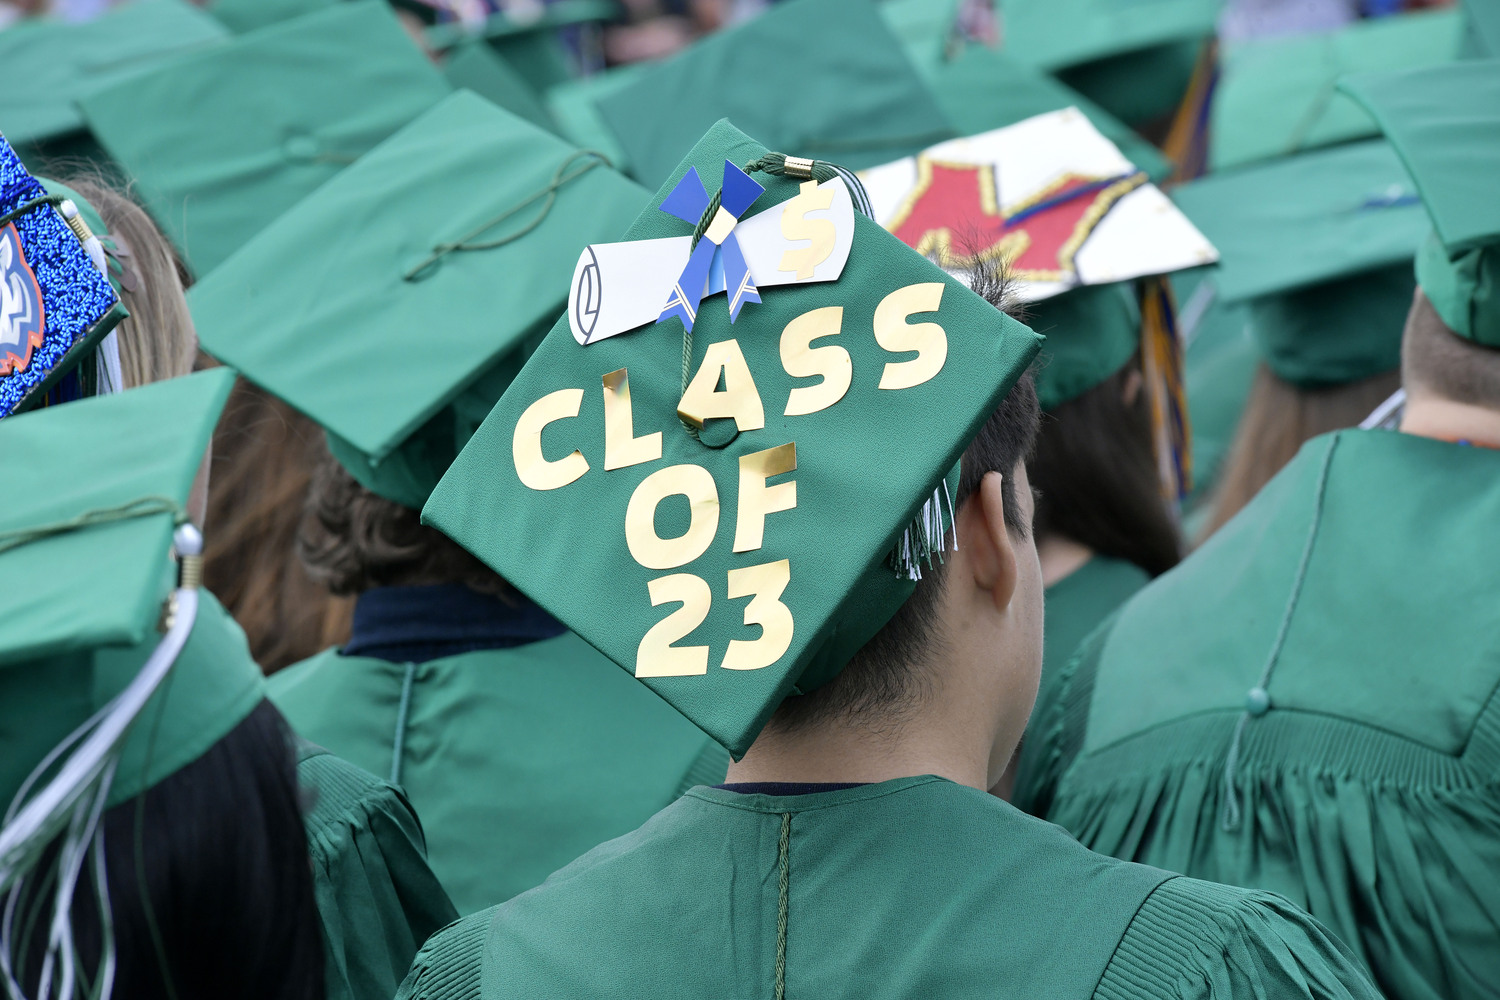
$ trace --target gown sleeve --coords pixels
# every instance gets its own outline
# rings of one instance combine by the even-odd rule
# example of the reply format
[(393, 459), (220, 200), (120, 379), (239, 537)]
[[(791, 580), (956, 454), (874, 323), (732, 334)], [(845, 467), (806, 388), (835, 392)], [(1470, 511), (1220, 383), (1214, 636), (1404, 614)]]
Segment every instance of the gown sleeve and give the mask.
[(298, 778), (313, 797), (305, 821), (314, 876), (316, 901), (325, 939), (327, 1000), (386, 1000), (391, 997), (418, 948), (430, 935), (459, 916), (427, 863), (424, 835), (415, 813), (399, 789), (314, 745), (305, 743), (298, 747)]
[(1139, 1000), (1170, 997), (1185, 1000), (1379, 1000), (1380, 994), (1352, 951), (1310, 916), (1275, 894), (1237, 888), (1178, 876), (1163, 883), (1146, 900), (1132, 922), (1094, 993), (1095, 1000)]
[(493, 913), (493, 908), (470, 915), (432, 936), (417, 954), (405, 979), (396, 995), (396, 1000), (477, 1000), (481, 996), (483, 955)]

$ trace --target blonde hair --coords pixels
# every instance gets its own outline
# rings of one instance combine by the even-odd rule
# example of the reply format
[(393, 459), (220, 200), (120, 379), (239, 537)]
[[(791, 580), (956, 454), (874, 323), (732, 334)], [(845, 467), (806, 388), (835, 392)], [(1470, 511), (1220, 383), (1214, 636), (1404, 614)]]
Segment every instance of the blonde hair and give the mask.
[(185, 297), (184, 274), (172, 247), (148, 216), (131, 198), (94, 175), (60, 180), (96, 209), (114, 242), (125, 276), (120, 280), (122, 301), (130, 315), (116, 327), (123, 378), (127, 389), (191, 373), (198, 343)]

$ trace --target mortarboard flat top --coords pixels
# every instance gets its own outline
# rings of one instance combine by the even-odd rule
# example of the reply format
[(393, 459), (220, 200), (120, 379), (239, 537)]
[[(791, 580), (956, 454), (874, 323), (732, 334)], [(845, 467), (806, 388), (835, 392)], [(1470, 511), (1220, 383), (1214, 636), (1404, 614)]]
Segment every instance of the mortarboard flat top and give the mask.
[(626, 174), (631, 174), (629, 161), (624, 149), (603, 117), (597, 104), (599, 98), (622, 88), (635, 81), (650, 68), (640, 63), (619, 66), (594, 75), (558, 84), (546, 91), (546, 105), (562, 136), (582, 149), (594, 150), (604, 155), (615, 169)]
[(1459, 10), (1438, 10), (1358, 22), (1337, 31), (1301, 36), (1255, 40), (1229, 47), (1223, 55), (1212, 111), (1210, 162), (1214, 170), (1379, 134), (1376, 124), (1355, 102), (1334, 90), (1335, 81), (1343, 74), (1441, 64), (1457, 58), (1462, 27)]
[[(771, 286), (760, 276), (759, 301), (745, 305), (732, 325), (724, 296), (705, 297), (695, 313), (692, 354), (705, 387), (718, 370), (709, 357), (742, 357), (759, 401), (738, 435), (725, 443), (718, 430), (736, 431), (738, 420), (709, 421), (697, 440), (679, 422), (685, 331), (676, 316), (582, 346), (565, 318), (558, 321), (434, 492), (422, 516), (474, 553), (606, 655), (642, 680), (738, 757), (784, 697), (829, 681), (910, 595), (913, 586), (888, 561), (903, 532), (943, 485), (975, 433), (1033, 359), (1039, 338), (852, 209), (845, 226), (852, 243), (838, 280)], [(687, 237), (693, 227), (659, 208), (690, 169), (717, 182), (726, 165), (756, 162), (767, 150), (722, 120), (692, 149), (626, 234), (629, 241)], [(815, 382), (787, 375), (799, 330), (834, 346), (849, 377), (837, 395)], [(799, 221), (816, 211), (817, 193), (787, 177), (754, 173), (765, 190), (746, 211), (742, 231), (770, 211), (772, 220), (799, 220), (795, 200), (807, 196)], [(887, 366), (910, 356), (881, 349), (898, 326), (915, 338), (942, 336), (941, 363), (936, 340), (900, 342), (928, 356), (921, 373), (898, 378)], [(545, 436), (526, 430), (544, 410)], [(570, 454), (566, 475), (555, 478), (557, 457)], [(545, 450), (534, 465), (528, 441)], [(605, 406), (614, 410), (607, 444)], [(629, 419), (617, 408), (628, 393)], [(685, 504), (678, 487), (697, 497)]]
[(1220, 252), (1220, 269), (1215, 279), (1220, 296), (1228, 303), (1296, 290), (1411, 260), (1428, 226), (1412, 182), (1395, 151), (1384, 140), (1373, 140), (1298, 156), (1226, 174), (1208, 176), (1175, 189), (1172, 198)]
[(214, 17), (232, 31), (238, 34), (262, 28), (338, 4), (343, 0), (213, 0), (206, 6)]
[(442, 69), (445, 78), (454, 89), (467, 89), (538, 126), (556, 132), (556, 125), (529, 83), (486, 43), (480, 40), (471, 40), (460, 44), (446, 54)]
[(108, 151), (131, 173), (150, 212), (199, 277), (208, 273), (268, 223), (381, 140), (447, 95), (451, 89), (404, 31), (384, 0), (366, 0), (337, 6), (241, 36), (211, 52), (190, 54), (86, 97), (81, 103), (91, 128)]
[(1495, 0), (1460, 0), (1465, 17), (1465, 34), (1463, 54), (1467, 58), (1491, 58), (1500, 57), (1500, 3)]
[(1018, 59), (1051, 72), (1095, 60), (1171, 43), (1211, 37), (1223, 0), (1136, 0), (1125, 4), (1115, 0), (1000, 0), (1001, 30), (1005, 49)]
[(643, 71), (635, 81), (597, 99), (599, 111), (626, 152), (634, 176), (649, 185), (660, 184), (682, 155), (717, 119), (726, 118), (765, 140), (770, 147), (800, 156), (831, 159), (855, 170), (889, 160), (956, 134), (869, 0), (791, 0), (740, 26), (703, 39), (677, 55)]
[(171, 587), (169, 554), (175, 522), (171, 507), (185, 506), (219, 413), (234, 381), (231, 371), (220, 369), (121, 392), (50, 407), (0, 421), (0, 453), (5, 455), (6, 474), (0, 478), (0, 535), (53, 525), (92, 512), (157, 498), (166, 503), (152, 506), (157, 512), (53, 535), (0, 552), (0, 576), (8, 596), (7, 614), (16, 627), (0, 630), (0, 666), (30, 661), (69, 651), (140, 644), (156, 626), (161, 601)]
[(1446, 324), (1458, 335), (1500, 349), (1500, 59), (1462, 61), (1446, 66), (1347, 79), (1342, 86), (1370, 110), (1410, 171), (1435, 229), (1417, 256), (1416, 275), (1425, 293)]
[(8, 83), (0, 92), (0, 129), (13, 144), (33, 143), (80, 130), (85, 124), (74, 102), (89, 89), (129, 75), (172, 53), (219, 44), (228, 34), (217, 21), (185, 0), (139, 0), (113, 7), (96, 20), (78, 23), (49, 18), (23, 22), (0, 33), (0, 64), (5, 67)]
[[(191, 291), (190, 300), (203, 349), (314, 419), (377, 466), (484, 371), (562, 313), (580, 246), (617, 237), (648, 197), (641, 188), (557, 138), (466, 91), (445, 99), (277, 220)], [(494, 248), (450, 252), (417, 271), (441, 243), (498, 241), (525, 230), (524, 237)], [(560, 170), (573, 178), (558, 187), (553, 205), (543, 195)], [(514, 209), (514, 215), (477, 234), (482, 224)], [(392, 498), (419, 507), (425, 494)]]

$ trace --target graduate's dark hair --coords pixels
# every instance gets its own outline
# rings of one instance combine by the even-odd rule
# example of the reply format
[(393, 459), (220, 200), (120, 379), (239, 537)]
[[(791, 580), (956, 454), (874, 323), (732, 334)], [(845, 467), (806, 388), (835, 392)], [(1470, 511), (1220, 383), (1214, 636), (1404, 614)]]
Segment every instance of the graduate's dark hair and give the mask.
[(1491, 348), (1459, 336), (1446, 325), (1424, 293), (1418, 292), (1408, 315), (1402, 343), (1402, 381), (1409, 391), (1426, 392), (1454, 402), (1500, 410), (1500, 349)]
[(512, 592), (505, 580), (462, 547), (435, 529), (420, 523), (420, 512), (377, 495), (360, 484), (325, 448), (313, 472), (297, 540), (297, 552), (311, 577), (336, 595), (355, 595), (377, 587), (449, 583), (461, 584), (479, 592), (504, 597)]
[(1142, 389), (1131, 403), (1124, 398), (1130, 378), (1140, 373), (1139, 356), (1097, 386), (1043, 414), (1035, 455), (1027, 465), (1031, 484), (1038, 494), (1035, 529), (1039, 540), (1053, 533), (1082, 544), (1098, 554), (1130, 561), (1152, 576), (1161, 575), (1181, 561), (1181, 536), (1162, 494), (1154, 450), (1148, 394)]
[[(767, 728), (791, 731), (837, 719), (858, 719), (870, 725), (898, 721), (903, 708), (919, 701), (927, 678), (915, 665), (926, 661), (941, 642), (938, 607), (946, 576), (942, 562), (936, 561), (924, 571), (911, 597), (833, 680), (809, 694), (784, 699)], [(1024, 373), (1002, 400), (962, 455), (960, 485), (953, 499), (955, 510), (961, 509), (990, 471), (1002, 472), (1002, 510), (1007, 529), (1018, 538), (1028, 538), (1032, 529), (1016, 491), (1015, 472), (1033, 452), (1041, 414), (1031, 371)], [(974, 262), (970, 286), (996, 308), (1009, 312), (1015, 308), (1007, 275), (997, 266)]]
[[(290, 732), (279, 712), (265, 700), (201, 757), (135, 798), (110, 808), (103, 817), (106, 869), (117, 957), (113, 996), (183, 1000), (317, 1000), (324, 995), (324, 953)], [(91, 864), (75, 895), (71, 922), (84, 972), (92, 981), (100, 959), (101, 930)], [(35, 996), (46, 932), (34, 928), (23, 952), (19, 979), (27, 994)], [(25, 884), (16, 903), (21, 914), (45, 909), (51, 886)]]

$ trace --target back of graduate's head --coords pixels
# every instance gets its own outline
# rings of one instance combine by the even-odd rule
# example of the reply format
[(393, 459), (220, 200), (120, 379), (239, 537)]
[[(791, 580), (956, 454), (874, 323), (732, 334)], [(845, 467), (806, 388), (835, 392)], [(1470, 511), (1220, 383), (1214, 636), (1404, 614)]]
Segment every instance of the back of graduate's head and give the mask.
[(1402, 382), (1409, 400), (1438, 400), (1500, 411), (1500, 348), (1490, 347), (1456, 333), (1444, 321), (1425, 293), (1419, 287), (1407, 319), (1402, 346)]
[[(958, 589), (989, 588), (998, 619), (1014, 612), (1014, 627), (1001, 626), (1003, 640), (1021, 664), (1035, 670), (1040, 661), (1040, 581), (1033, 535), (1034, 503), (1025, 465), (1035, 446), (1041, 415), (1033, 375), (1028, 371), (1018, 380), (963, 452), (958, 490), (952, 497), (957, 516), (956, 536), (949, 539), (947, 553), (924, 568), (911, 596), (833, 680), (811, 693), (783, 700), (767, 729), (789, 733), (835, 722), (881, 731), (896, 730), (940, 685), (935, 672), (962, 659), (964, 642), (953, 596)], [(997, 268), (977, 268), (971, 281), (974, 290), (998, 309), (1011, 308), (1006, 279)], [(996, 664), (1006, 660), (1007, 649), (993, 649)]]

